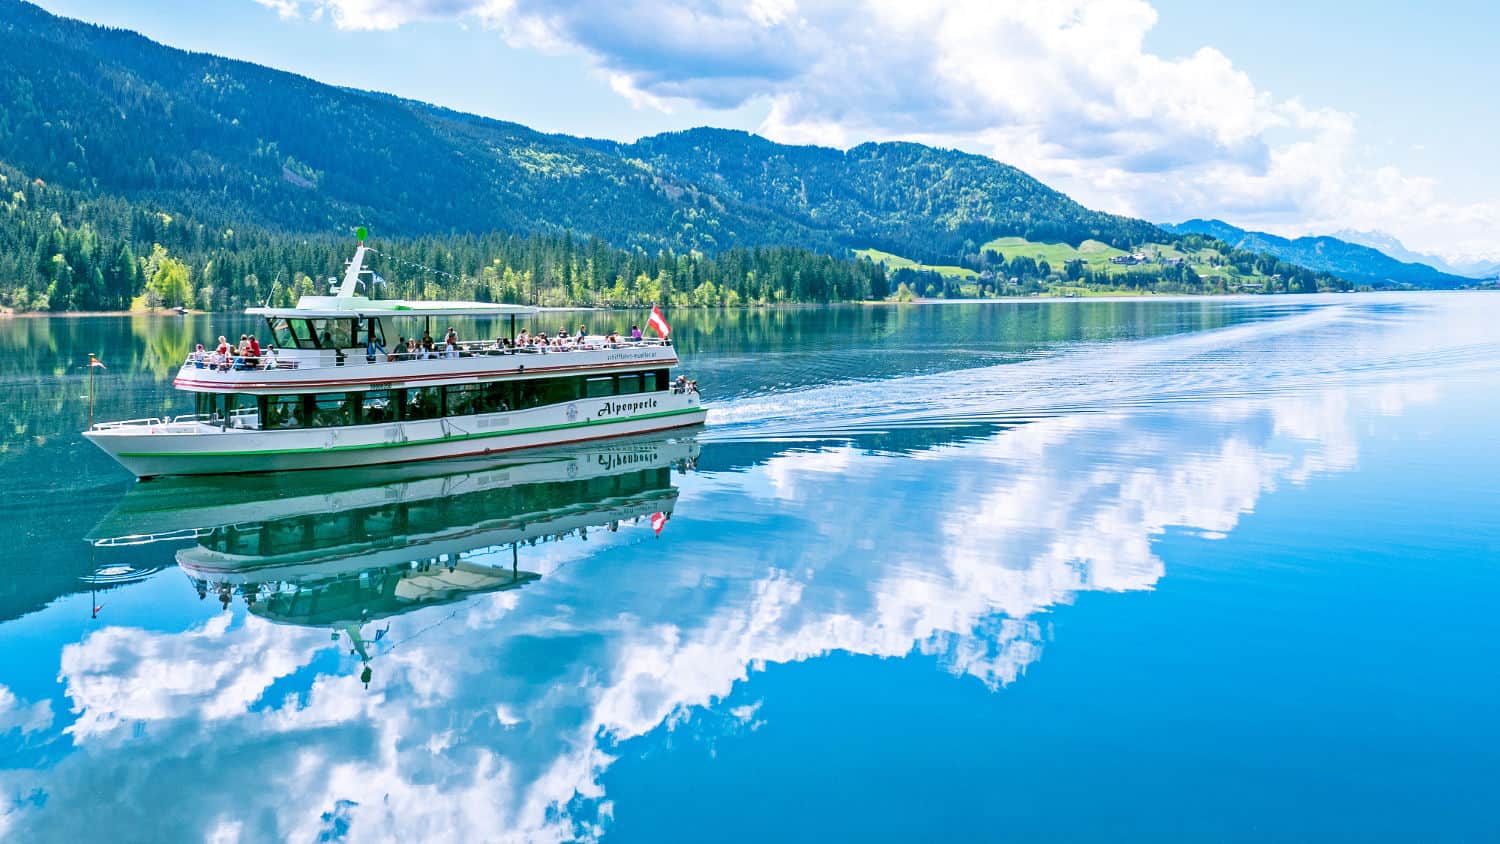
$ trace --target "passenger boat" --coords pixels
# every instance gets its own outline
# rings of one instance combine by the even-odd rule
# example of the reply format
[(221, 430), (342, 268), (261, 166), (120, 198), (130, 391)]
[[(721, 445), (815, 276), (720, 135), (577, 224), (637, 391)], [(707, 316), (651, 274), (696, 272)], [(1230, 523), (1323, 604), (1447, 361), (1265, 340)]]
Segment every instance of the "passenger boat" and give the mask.
[[(517, 343), (516, 320), (536, 317), (543, 309), (518, 305), (373, 299), (357, 292), (370, 273), (363, 267), (368, 249), (361, 239), (334, 296), (302, 296), (294, 308), (254, 307), (246, 312), (264, 318), (273, 343), (259, 358), (218, 365), (195, 351), (177, 373), (173, 386), (196, 395), (195, 413), (174, 417), (95, 423), (84, 435), (141, 479), (162, 475), (213, 475), (385, 464), (487, 454), (695, 426), (707, 417), (695, 384), (671, 380), (678, 358), (669, 336), (622, 341), (595, 334), (571, 339), (563, 350)], [(449, 328), (455, 318), (479, 318), (507, 326), (508, 337), (466, 340), (432, 357), (407, 355), (395, 348), (394, 338)]]

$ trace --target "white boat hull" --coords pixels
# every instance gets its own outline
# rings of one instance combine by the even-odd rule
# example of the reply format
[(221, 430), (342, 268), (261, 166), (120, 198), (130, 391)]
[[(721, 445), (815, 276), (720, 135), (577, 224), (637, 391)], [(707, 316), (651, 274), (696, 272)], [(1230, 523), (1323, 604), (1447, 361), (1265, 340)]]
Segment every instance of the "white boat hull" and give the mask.
[(274, 430), (223, 429), (205, 423), (171, 423), (130, 425), (86, 432), (85, 436), (140, 478), (168, 475), (209, 475), (318, 469), (398, 463), (481, 455), (655, 432), (701, 425), (708, 414), (696, 393), (658, 392), (590, 399), (520, 411), (345, 427)]

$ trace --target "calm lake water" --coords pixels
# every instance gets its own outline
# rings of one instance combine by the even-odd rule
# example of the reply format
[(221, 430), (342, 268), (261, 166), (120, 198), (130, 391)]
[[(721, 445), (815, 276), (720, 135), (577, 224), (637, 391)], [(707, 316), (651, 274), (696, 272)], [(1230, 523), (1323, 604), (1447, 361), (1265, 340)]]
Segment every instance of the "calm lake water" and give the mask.
[[(192, 341), (254, 329), (243, 317), (0, 320), (0, 454), (7, 490), (0, 578), (0, 838), (9, 841), (710, 841), (858, 840), (1500, 841), (1495, 788), (1500, 779), (1500, 501), (1500, 295), (1432, 294), (1125, 302), (1075, 301), (671, 314), (686, 364), (713, 411), (696, 436), (625, 441), (508, 460), (233, 479), (137, 483), (77, 435), (87, 422), (87, 352), (106, 361), (93, 390), (100, 419), (190, 411), (169, 380)], [(596, 330), (645, 316), (587, 314)]]

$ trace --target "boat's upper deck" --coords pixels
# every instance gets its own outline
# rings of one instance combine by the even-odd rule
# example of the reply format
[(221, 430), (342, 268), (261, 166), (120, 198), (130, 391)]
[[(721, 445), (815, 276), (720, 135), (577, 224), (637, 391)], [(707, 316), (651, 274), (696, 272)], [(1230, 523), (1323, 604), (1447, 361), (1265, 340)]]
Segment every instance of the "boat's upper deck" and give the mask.
[[(589, 335), (581, 324), (574, 335), (566, 325), (552, 337), (517, 330), (517, 320), (534, 317), (552, 309), (502, 303), (373, 299), (355, 293), (362, 284), (373, 289), (377, 280), (362, 267), (368, 248), (361, 241), (334, 296), (303, 295), (294, 307), (247, 308), (247, 314), (265, 317), (269, 343), (262, 349), (254, 338), (243, 337), (238, 345), (221, 336), (215, 345), (200, 344), (188, 357), (173, 383), (177, 388), (193, 392), (268, 394), (420, 387), (511, 378), (531, 378), (563, 373), (579, 375), (672, 367), (678, 359), (669, 339), (646, 339), (637, 328), (628, 340), (614, 333)], [(486, 319), (494, 340), (460, 340), (453, 318)]]
[(216, 364), (211, 355), (192, 354), (179, 371), (173, 384), (179, 389), (195, 392), (267, 394), (318, 391), (385, 389), (567, 374), (582, 374), (675, 367), (679, 359), (669, 341), (655, 340), (608, 342), (603, 337), (591, 337), (559, 347), (506, 347), (491, 341), (459, 342), (456, 350), (414, 354), (357, 347), (340, 349), (281, 349), (264, 351), (258, 359), (236, 356)]

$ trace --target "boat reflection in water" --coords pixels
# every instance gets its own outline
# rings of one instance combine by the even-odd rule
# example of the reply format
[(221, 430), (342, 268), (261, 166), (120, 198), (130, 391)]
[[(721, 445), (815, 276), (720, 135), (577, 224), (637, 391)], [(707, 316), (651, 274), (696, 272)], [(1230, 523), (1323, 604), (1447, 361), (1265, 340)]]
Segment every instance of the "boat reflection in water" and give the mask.
[(543, 576), (520, 565), (528, 547), (570, 539), (587, 540), (589, 530), (616, 531), (622, 523), (671, 515), (677, 496), (671, 473), (692, 468), (700, 451), (696, 439), (674, 438), (624, 440), (586, 449), (570, 449), (503, 461), (463, 461), (407, 467), (338, 470), (316, 477), (298, 472), (237, 479), (231, 484), (200, 479), (167, 479), (135, 489), (94, 530), (89, 540), (99, 547), (193, 541), (175, 554), (177, 564), (195, 584), (200, 599), (214, 594), (226, 609), (240, 599), (250, 613), (276, 623), (329, 628), (335, 637), (345, 635), (363, 664), (361, 679), (369, 683), (371, 647), (390, 630), (376, 622), (417, 609), (461, 600), (471, 595), (517, 589)]

